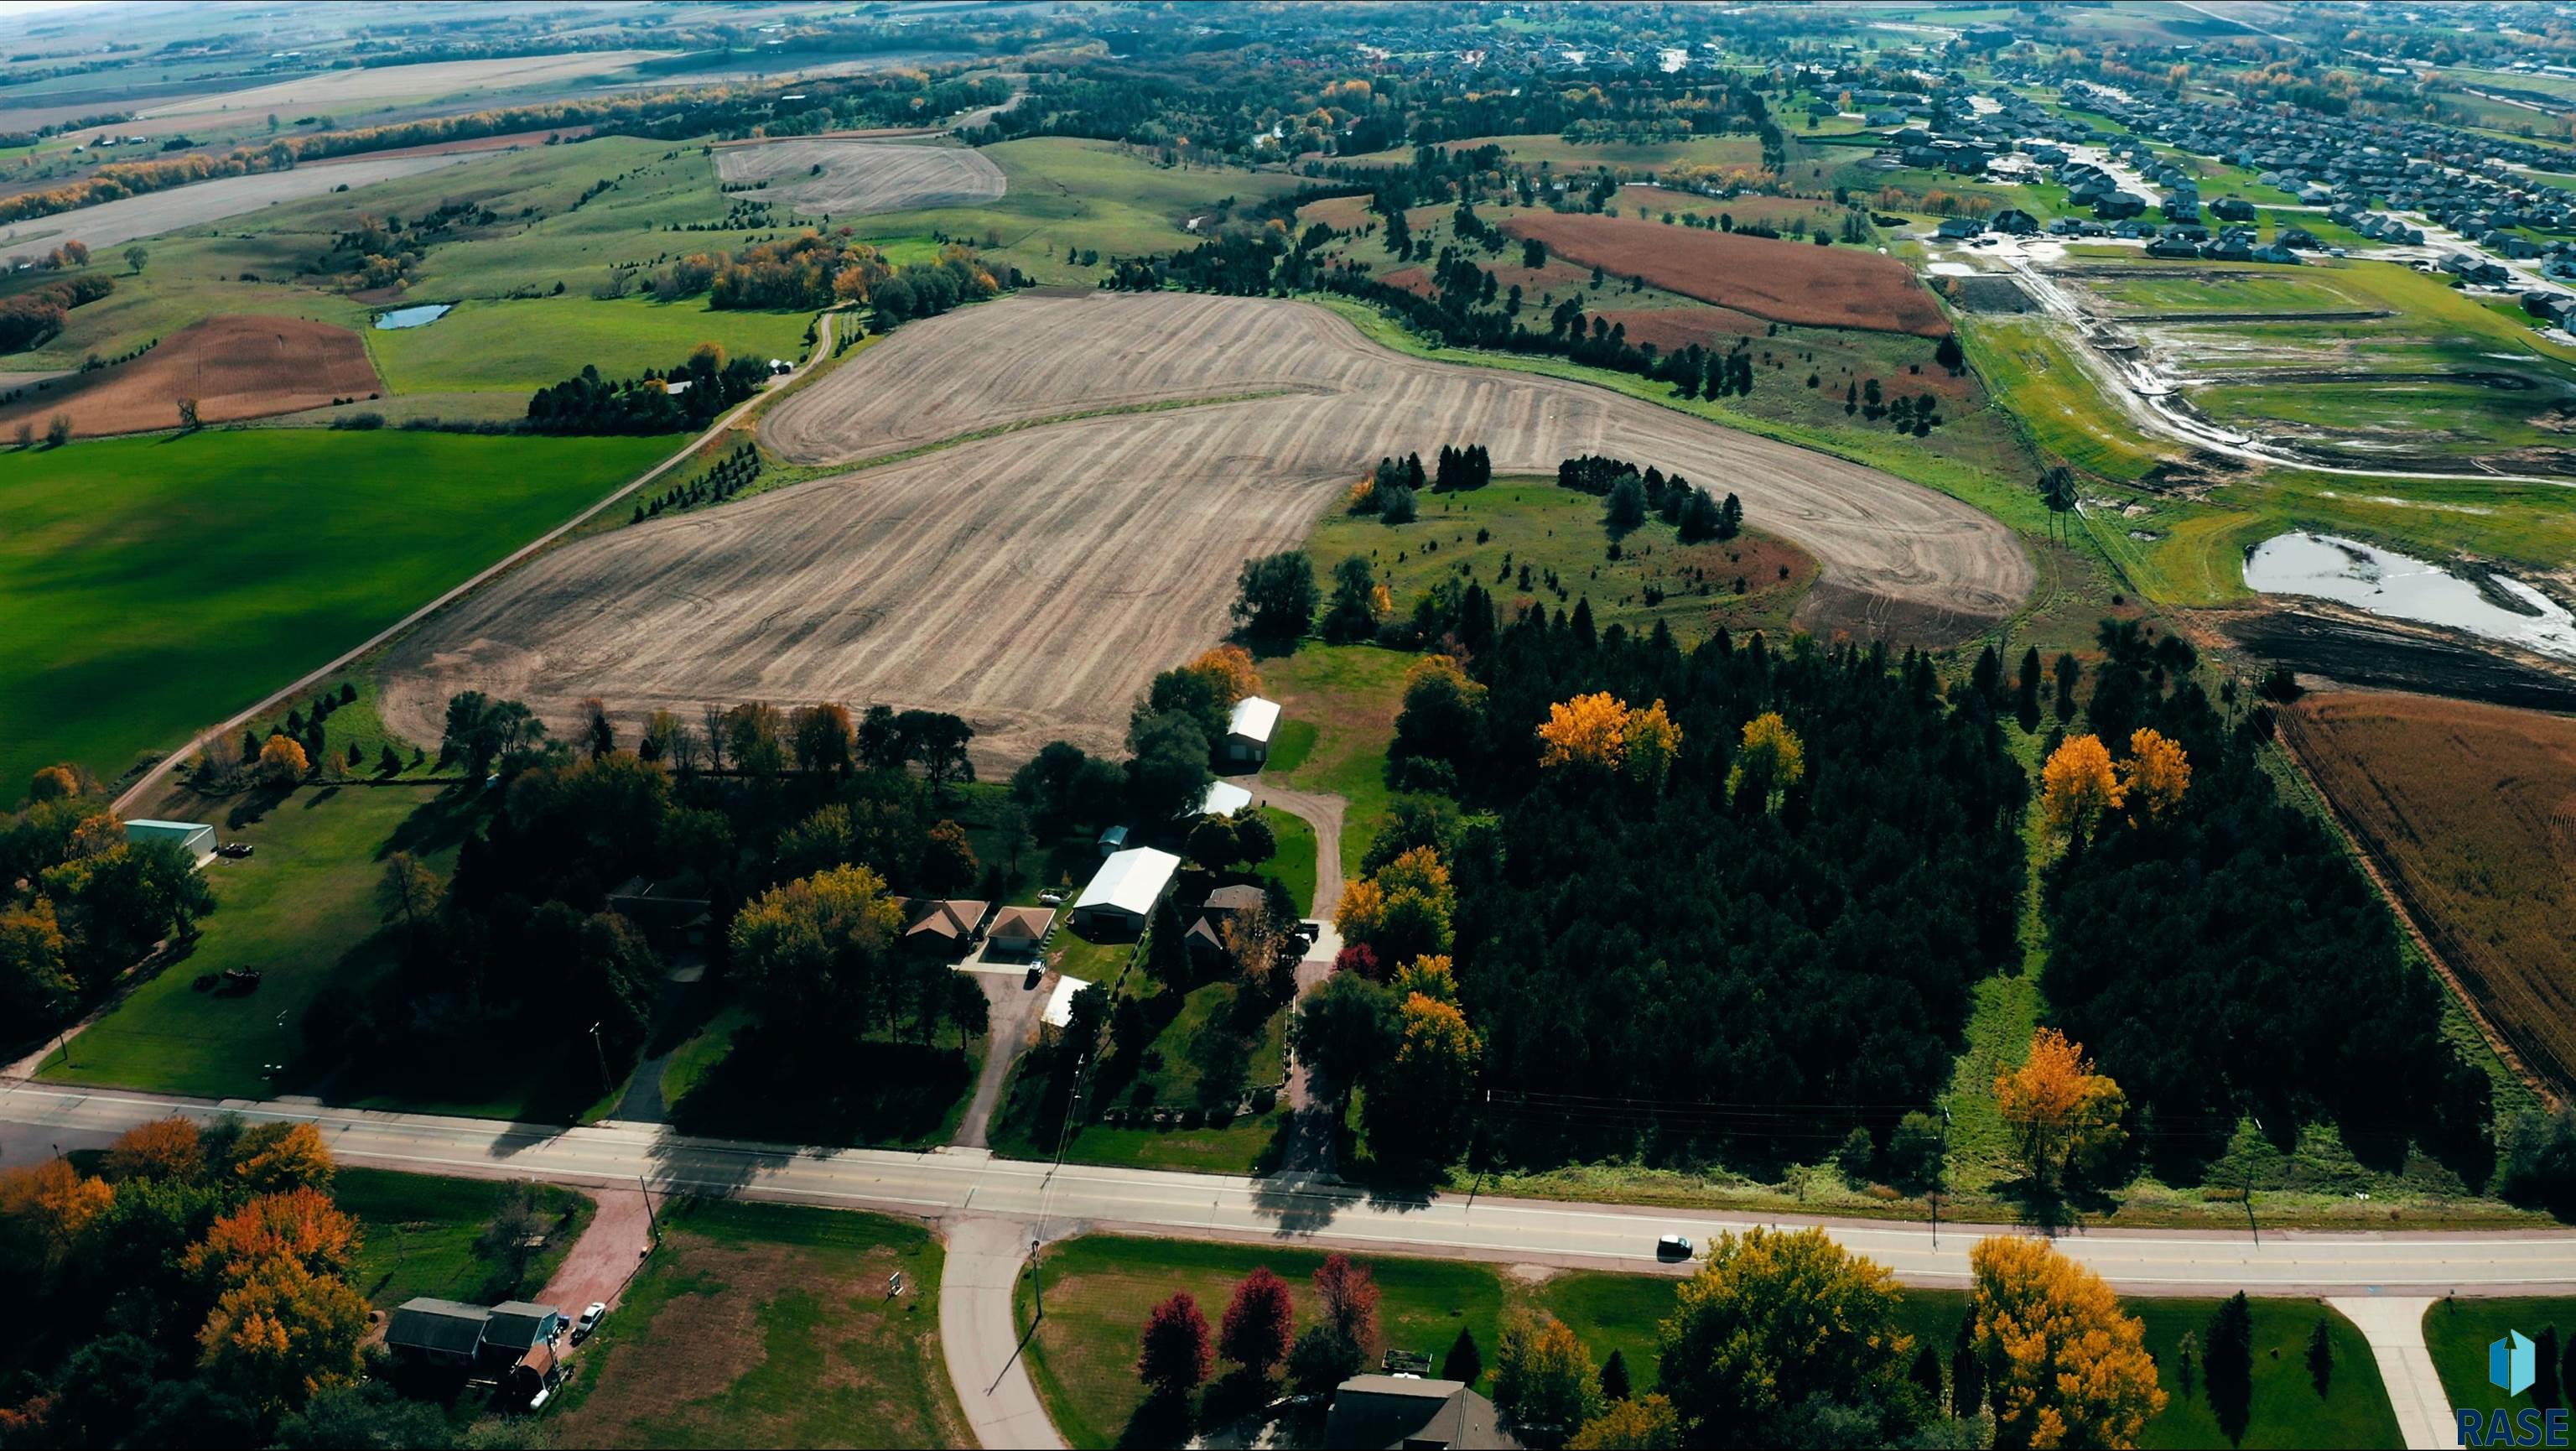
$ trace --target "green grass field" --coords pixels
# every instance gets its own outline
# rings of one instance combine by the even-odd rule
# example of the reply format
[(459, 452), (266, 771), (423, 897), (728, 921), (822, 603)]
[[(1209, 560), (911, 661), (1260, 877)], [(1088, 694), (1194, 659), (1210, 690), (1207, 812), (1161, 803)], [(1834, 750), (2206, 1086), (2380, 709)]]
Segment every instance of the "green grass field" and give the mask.
[[(1278, 877), (1296, 903), (1301, 914), (1311, 914), (1318, 880), (1318, 844), (1314, 828), (1301, 817), (1275, 807), (1260, 807), (1260, 815), (1272, 830), (1278, 853), (1259, 868), (1261, 872)], [(1275, 763), (1277, 756), (1275, 741), (1271, 760)]]
[(193, 732), (350, 647), (604, 494), (676, 445), (676, 440), (486, 438), (422, 433), (216, 430), (192, 436), (76, 443), (63, 449), (0, 454), (0, 626), (22, 643), (0, 669), (0, 782), (15, 784), (49, 761), (78, 760), (111, 779), (147, 750), (178, 749)]
[[(1238, 1279), (1265, 1264), (1292, 1284), (1301, 1324), (1315, 1311), (1307, 1280), (1321, 1256), (1312, 1250), (1092, 1236), (1049, 1246), (1043, 1267), (1046, 1310), (1027, 1346), (1032, 1378), (1058, 1427), (1075, 1447), (1115, 1446), (1143, 1401), (1133, 1370), (1137, 1335), (1151, 1306), (1176, 1291), (1190, 1292), (1214, 1328)], [(1384, 1292), (1381, 1308), (1386, 1346), (1429, 1354), (1435, 1367), (1462, 1326), (1474, 1332), (1490, 1375), (1503, 1316), (1513, 1311), (1555, 1315), (1576, 1332), (1597, 1365), (1617, 1349), (1641, 1393), (1657, 1384), (1660, 1322), (1672, 1312), (1678, 1280), (1667, 1276), (1580, 1271), (1547, 1273), (1535, 1281), (1482, 1264), (1372, 1256), (1366, 1260)], [(2254, 1395), (2243, 1448), (2394, 1447), (2402, 1444), (2382, 1383), (2361, 1332), (2318, 1300), (2256, 1299), (2254, 1307)], [(2166, 1412), (2148, 1424), (2142, 1447), (2206, 1448), (2226, 1446), (2203, 1394), (2183, 1395), (2179, 1383), (2180, 1339), (2187, 1332), (2203, 1340), (2216, 1300), (2139, 1298), (2125, 1304), (2141, 1321), (2170, 1401)], [(1920, 1343), (1935, 1346), (1946, 1363), (1968, 1298), (1961, 1290), (1903, 1289), (1898, 1321)], [(2304, 1360), (2308, 1337), (2319, 1318), (2328, 1320), (2334, 1362), (2325, 1398), (2311, 1386)], [(1018, 1291), (1020, 1324), (1030, 1325), (1034, 1302), (1025, 1275)]]
[[(1287, 1010), (1283, 1005), (1246, 1029), (1237, 1019), (1238, 983), (1230, 980), (1204, 983), (1187, 991), (1174, 1015), (1146, 1048), (1147, 1064), (1119, 1096), (1130, 1106), (1179, 1108), (1233, 1105), (1249, 1086), (1279, 1083), (1283, 1079)], [(1170, 991), (1159, 986), (1147, 996), (1149, 1013), (1157, 1011), (1152, 999)]]
[[(945, 1254), (925, 1225), (870, 1214), (792, 1206), (682, 1199), (662, 1211), (663, 1244), (580, 1356), (581, 1371), (551, 1413), (550, 1432), (557, 1444), (667, 1448), (850, 1445), (929, 1447), (965, 1445), (972, 1439), (942, 1357), (937, 1306)], [(906, 1283), (899, 1297), (888, 1293), (889, 1276), (900, 1270)]]
[[(338, 977), (360, 982), (391, 964), (391, 947), (380, 939), (372, 893), (386, 853), (438, 821), (437, 787), (300, 787), (257, 814), (259, 798), (203, 803), (182, 795), (155, 809), (215, 824), (221, 838), (252, 843), (256, 854), (247, 860), (219, 860), (207, 868), (218, 904), (193, 949), (69, 1043), (69, 1063), (57, 1053), (43, 1076), (57, 1082), (104, 1084), (209, 1098), (272, 1098), (282, 1089), (265, 1065), (293, 1063), (300, 1054), (302, 1013), (321, 988)], [(247, 965), (265, 973), (257, 991), (239, 996), (193, 988), (197, 976)], [(454, 832), (433, 832), (413, 845), (441, 875), (453, 868)]]
[[(1260, 173), (1205, 166), (1164, 167), (1113, 142), (1064, 138), (1029, 138), (982, 148), (1006, 177), (1006, 195), (983, 205), (886, 214), (851, 221), (863, 238), (880, 243), (909, 243), (936, 231), (978, 244), (988, 256), (1047, 283), (1088, 283), (1104, 273), (1108, 257), (1169, 251), (1190, 244), (1182, 223), (1228, 197), (1245, 206), (1302, 184), (1284, 173)], [(1098, 251), (1102, 263), (1088, 268), (1066, 260), (1068, 248)]]
[(1286, 770), (1274, 755), (1268, 772), (1291, 788), (1339, 794), (1349, 803), (1342, 830), (1339, 872), (1351, 877), (1390, 806), (1390, 793), (1385, 781), (1386, 752), (1393, 739), (1393, 721), (1401, 705), (1404, 676), (1416, 657), (1368, 645), (1326, 646), (1309, 640), (1293, 654), (1260, 662), (1268, 693), (1281, 704), (1284, 723), (1313, 726), (1313, 744)]
[(713, 311), (700, 298), (665, 305), (639, 297), (607, 302), (571, 294), (562, 297), (511, 301), (467, 300), (429, 326), (395, 330), (365, 329), (364, 336), (389, 389), (398, 394), (500, 390), (519, 395), (575, 375), (587, 364), (597, 366), (605, 378), (627, 377), (647, 366), (666, 369), (679, 364), (701, 341), (717, 344), (731, 357), (802, 359), (810, 349), (804, 338), (812, 316), (802, 312)]
[(2530, 1393), (2510, 1398), (2488, 1381), (2488, 1346), (2516, 1329), (2535, 1341), (2549, 1325), (2558, 1328), (2562, 1355), (2571, 1335), (2576, 1335), (2576, 1298), (2444, 1298), (2428, 1308), (2423, 1324), (2425, 1340), (2447, 1398), (2455, 1406), (2491, 1411), (2501, 1406), (2518, 1410), (2532, 1405)]
[(363, 1241), (348, 1278), (376, 1308), (386, 1309), (420, 1295), (476, 1302), (537, 1295), (587, 1226), (597, 1207), (587, 1195), (553, 1185), (532, 1185), (536, 1207), (547, 1219), (547, 1243), (514, 1282), (476, 1246), (479, 1237), (514, 1189), (503, 1181), (441, 1177), (342, 1167), (335, 1178), (334, 1197), (341, 1208), (359, 1221)]
[[(1558, 609), (1588, 597), (1596, 623), (1644, 634), (1660, 620), (1687, 646), (1719, 628), (1782, 630), (1817, 571), (1813, 557), (1783, 540), (1750, 532), (1733, 540), (1680, 545), (1674, 528), (1655, 518), (1620, 541), (1620, 558), (1610, 559), (1600, 499), (1537, 477), (1510, 477), (1477, 491), (1423, 495), (1416, 522), (1391, 526), (1376, 516), (1327, 513), (1307, 542), (1319, 575), (1327, 577), (1343, 559), (1362, 556), (1390, 587), (1400, 617), (1439, 581), (1452, 576), (1481, 585), (1496, 597), (1499, 618), (1508, 623), (1521, 599)], [(1723, 497), (1724, 480), (1694, 480)], [(1562, 581), (1563, 596), (1545, 587), (1550, 575)], [(1659, 603), (1647, 597), (1654, 588), (1665, 592)]]
[[(1587, 173), (1599, 168), (1660, 170), (1682, 165), (1758, 165), (1762, 156), (1759, 141), (1751, 136), (1710, 136), (1670, 142), (1641, 142), (1569, 143), (1557, 134), (1514, 134), (1470, 138), (1443, 143), (1450, 150), (1473, 149), (1490, 144), (1504, 146), (1509, 161), (1518, 165)], [(1346, 158), (1355, 163), (1410, 163), (1412, 150), (1405, 147)]]

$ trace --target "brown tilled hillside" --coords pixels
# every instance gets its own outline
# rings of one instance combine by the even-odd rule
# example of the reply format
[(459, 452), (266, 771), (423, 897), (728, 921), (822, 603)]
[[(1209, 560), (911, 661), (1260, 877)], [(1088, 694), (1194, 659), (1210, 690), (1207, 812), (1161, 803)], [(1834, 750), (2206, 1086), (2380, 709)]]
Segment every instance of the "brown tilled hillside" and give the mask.
[(1930, 294), (1903, 263), (1862, 248), (1682, 227), (1646, 219), (1582, 214), (1530, 214), (1510, 218), (1504, 228), (1515, 236), (1540, 239), (1552, 252), (1581, 264), (1772, 320), (1804, 325), (1844, 327), (1936, 337), (1948, 334), (1951, 326)]
[(2285, 715), (2291, 738), (2340, 815), (2352, 825), (2414, 917), (2487, 1018), (2530, 1068), (2561, 1094), (2576, 1092), (2576, 944), (2568, 933), (2576, 918), (2576, 718), (2405, 694), (2338, 692), (2309, 697)]
[(202, 424), (262, 417), (328, 405), (335, 399), (371, 397), (383, 387), (358, 335), (345, 328), (302, 319), (264, 316), (218, 316), (184, 327), (135, 360), (86, 373), (63, 376), (41, 393), (29, 387), (16, 402), (0, 407), (0, 434), (27, 420), (41, 431), (55, 414), (68, 414), (77, 436), (89, 437), (179, 427), (178, 399), (195, 398)]

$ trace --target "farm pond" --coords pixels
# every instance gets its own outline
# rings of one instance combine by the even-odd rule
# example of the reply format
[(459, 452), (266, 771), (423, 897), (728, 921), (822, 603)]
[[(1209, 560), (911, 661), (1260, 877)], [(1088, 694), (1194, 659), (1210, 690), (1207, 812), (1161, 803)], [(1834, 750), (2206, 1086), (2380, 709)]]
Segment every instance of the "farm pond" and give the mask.
[(453, 309), (451, 304), (430, 304), (404, 308), (380, 315), (373, 325), (376, 330), (398, 330), (428, 326)]
[(2300, 532), (2277, 536), (2249, 549), (2243, 570), (2247, 585), (2258, 592), (2326, 598), (2381, 616), (2446, 626), (2557, 657), (2576, 660), (2576, 616), (2531, 586), (2499, 574), (2487, 576), (2494, 590), (2522, 607), (2509, 608), (2477, 583), (2429, 563), (2338, 536)]

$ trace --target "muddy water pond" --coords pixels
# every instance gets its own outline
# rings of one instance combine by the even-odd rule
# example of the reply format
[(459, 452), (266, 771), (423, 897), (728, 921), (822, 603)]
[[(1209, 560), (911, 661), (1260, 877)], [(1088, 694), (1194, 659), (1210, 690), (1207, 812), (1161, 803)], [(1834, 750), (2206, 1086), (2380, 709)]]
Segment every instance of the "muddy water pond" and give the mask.
[(2277, 536), (2249, 550), (2243, 569), (2247, 585), (2258, 592), (2326, 598), (2381, 616), (2450, 627), (2560, 658), (2576, 660), (2576, 617), (2534, 588), (2498, 574), (2488, 577), (2493, 588), (2525, 608), (2505, 608), (2473, 581), (2429, 563), (2341, 537), (2301, 532)]

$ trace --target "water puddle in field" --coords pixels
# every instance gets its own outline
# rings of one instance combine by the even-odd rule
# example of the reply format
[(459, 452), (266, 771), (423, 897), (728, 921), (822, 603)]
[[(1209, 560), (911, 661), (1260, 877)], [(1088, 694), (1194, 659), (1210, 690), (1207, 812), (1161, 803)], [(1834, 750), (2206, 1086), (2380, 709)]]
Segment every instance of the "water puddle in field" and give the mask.
[(451, 304), (433, 304), (410, 307), (386, 313), (378, 317), (373, 326), (378, 330), (395, 330), (422, 327), (433, 323), (452, 309)]
[(2243, 566), (2246, 584), (2259, 592), (2325, 598), (2383, 616), (2451, 627), (2561, 658), (2576, 660), (2576, 616), (2528, 585), (2498, 574), (2489, 576), (2492, 587), (2528, 607), (2527, 612), (2501, 606), (2473, 582), (2434, 565), (2340, 537), (2301, 532), (2277, 536), (2251, 549)]

